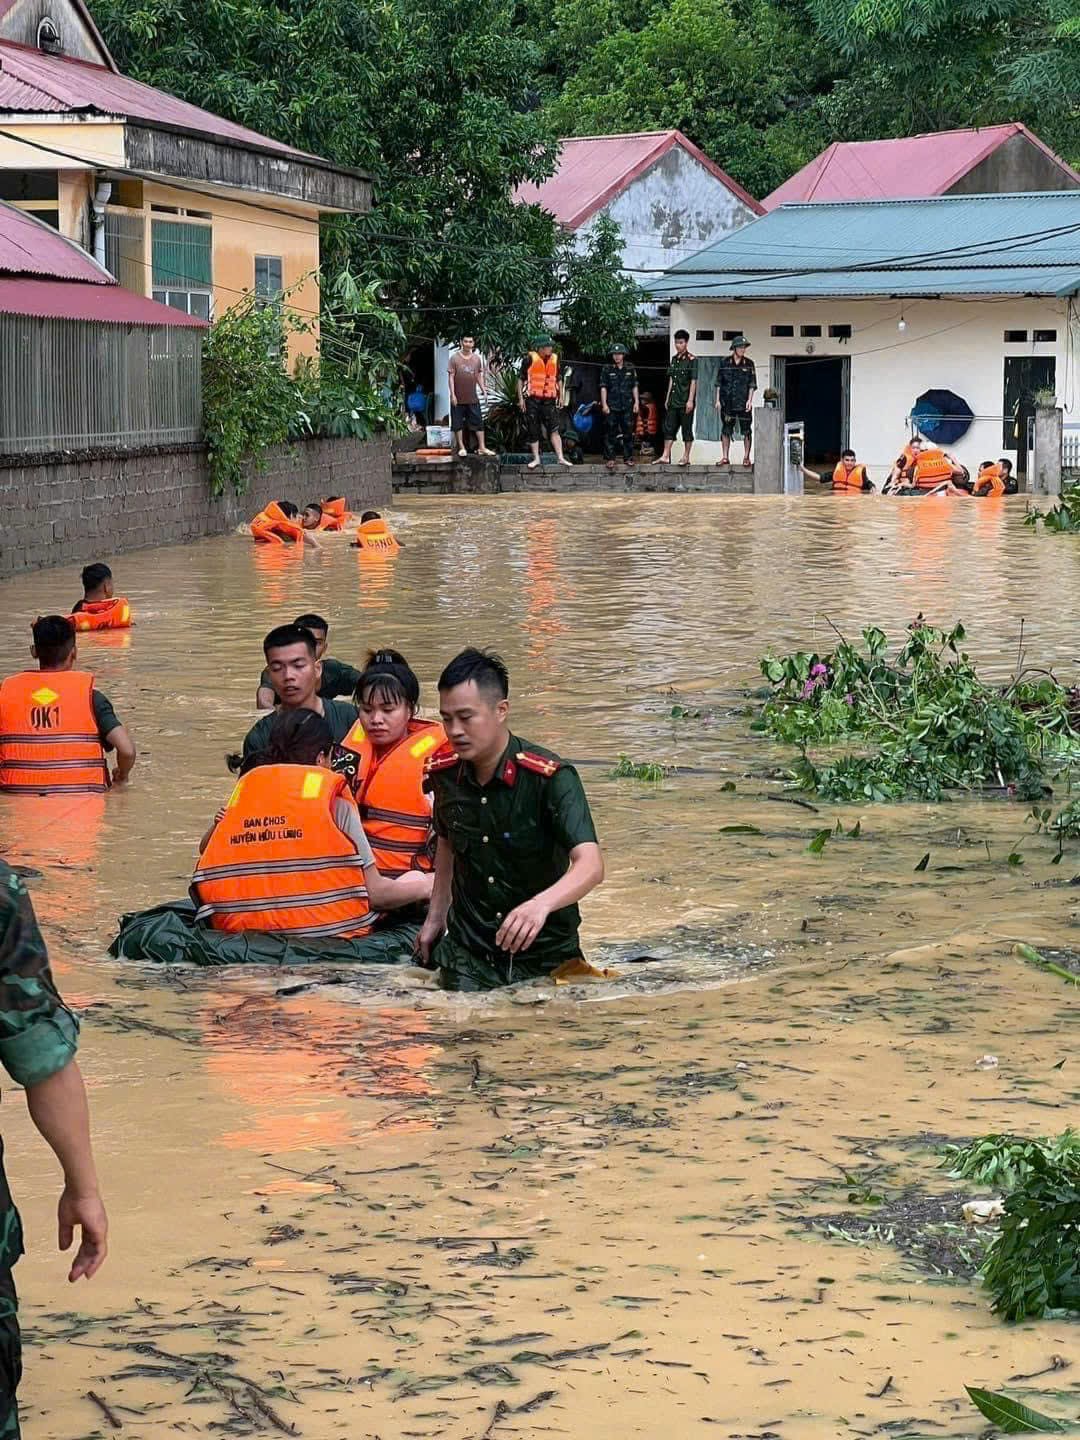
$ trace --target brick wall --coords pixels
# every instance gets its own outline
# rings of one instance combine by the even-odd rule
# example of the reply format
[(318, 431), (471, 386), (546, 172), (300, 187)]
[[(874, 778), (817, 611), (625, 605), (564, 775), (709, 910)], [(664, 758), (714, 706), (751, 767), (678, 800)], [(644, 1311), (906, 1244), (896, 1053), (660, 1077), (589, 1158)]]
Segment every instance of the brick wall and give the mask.
[(534, 472), (523, 466), (500, 466), (499, 461), (466, 461), (433, 465), (398, 452), (393, 463), (393, 485), (399, 493), (442, 494), (482, 494), (516, 492), (547, 493), (646, 493), (659, 492), (725, 494), (754, 494), (754, 472), (752, 468), (718, 469), (714, 466), (651, 466), (645, 463), (630, 473), (619, 471), (610, 474), (604, 465), (588, 464), (571, 467), (544, 465)]
[(354, 510), (387, 506), (391, 498), (389, 441), (344, 439), (307, 440), (270, 450), (266, 469), (252, 475), (248, 493), (212, 498), (204, 447), (186, 446), (124, 451), (93, 451), (42, 456), (0, 457), (0, 578), (26, 570), (86, 561), (142, 547), (184, 542), (228, 531), (250, 518), (271, 499), (288, 498), (298, 503), (335, 494), (345, 495)]

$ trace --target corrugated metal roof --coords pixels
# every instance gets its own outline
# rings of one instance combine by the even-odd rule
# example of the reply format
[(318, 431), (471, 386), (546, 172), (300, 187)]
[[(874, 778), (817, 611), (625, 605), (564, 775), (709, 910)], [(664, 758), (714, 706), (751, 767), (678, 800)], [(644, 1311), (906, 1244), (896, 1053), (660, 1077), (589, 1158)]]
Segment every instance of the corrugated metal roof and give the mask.
[(940, 196), (1015, 135), (1022, 135), (1058, 165), (1064, 178), (1080, 183), (1080, 175), (1023, 125), (1016, 122), (979, 129), (962, 129), (887, 140), (834, 143), (763, 200), (765, 212), (790, 203), (914, 198)]
[(513, 196), (518, 203), (540, 205), (569, 229), (576, 229), (671, 149), (678, 145), (700, 163), (756, 214), (762, 214), (762, 207), (749, 194), (677, 129), (595, 137), (566, 138), (561, 140), (558, 168), (553, 176), (539, 185), (528, 183), (519, 186)]
[(787, 205), (749, 224), (674, 267), (648, 287), (653, 298), (779, 298), (809, 296), (1024, 294), (1066, 295), (1080, 290), (1080, 191), (1068, 191), (893, 201)]
[(57, 318), (121, 324), (206, 328), (206, 322), (123, 289), (118, 285), (100, 286), (68, 281), (12, 279), (0, 276), (0, 313), (15, 314), (38, 318)]
[(194, 131), (217, 140), (275, 152), (324, 165), (328, 163), (97, 64), (62, 56), (50, 55), (10, 41), (0, 41), (0, 113), (39, 110), (92, 113), (117, 116)]
[(0, 201), (0, 275), (16, 276), (24, 275), (89, 283), (99, 286), (116, 284), (112, 277), (83, 249), (34, 216)]

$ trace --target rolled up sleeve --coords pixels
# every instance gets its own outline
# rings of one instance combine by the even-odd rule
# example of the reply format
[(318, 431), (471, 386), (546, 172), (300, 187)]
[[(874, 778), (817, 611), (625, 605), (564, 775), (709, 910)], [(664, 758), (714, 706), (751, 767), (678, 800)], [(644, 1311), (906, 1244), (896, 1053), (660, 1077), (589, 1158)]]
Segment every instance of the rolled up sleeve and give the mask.
[(50, 970), (46, 948), (35, 918), (28, 892), (19, 877), (6, 865), (0, 865), (0, 1063), (17, 1083), (27, 1087), (37, 1084), (63, 1069), (74, 1057), (78, 1047), (78, 1021), (59, 996)]

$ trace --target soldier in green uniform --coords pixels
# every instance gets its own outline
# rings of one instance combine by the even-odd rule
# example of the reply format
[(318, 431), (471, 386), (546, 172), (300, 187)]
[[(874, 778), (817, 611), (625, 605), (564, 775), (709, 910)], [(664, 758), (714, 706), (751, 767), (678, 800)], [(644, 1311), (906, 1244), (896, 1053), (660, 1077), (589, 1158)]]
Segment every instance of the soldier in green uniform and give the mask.
[(675, 352), (669, 366), (669, 380), (665, 403), (664, 428), (664, 451), (653, 464), (670, 464), (674, 440), (681, 433), (684, 445), (680, 466), (689, 466), (694, 435), (693, 422), (698, 382), (698, 359), (689, 351), (689, 333), (681, 328), (674, 335)]
[(604, 879), (604, 864), (585, 793), (576, 770), (551, 752), (511, 734), (508, 724), (508, 672), (498, 656), (467, 648), (448, 665), (439, 680), (440, 709), (449, 742), (428, 761), (425, 786), (432, 794), (437, 847), (434, 892), (417, 944), (424, 963), (441, 969), (441, 983), (448, 989), (485, 990), (519, 980), (550, 975), (569, 962), (581, 959), (578, 902)]
[(625, 465), (632, 464), (634, 456), (634, 419), (639, 411), (639, 386), (636, 368), (626, 360), (628, 348), (620, 344), (613, 347), (612, 362), (601, 370), (599, 381), (601, 407), (606, 419), (604, 452), (608, 470), (614, 472), (617, 442), (621, 441)]
[[(316, 659), (322, 664), (322, 674), (317, 693), (323, 699), (351, 696), (360, 678), (360, 671), (352, 666), (326, 655), (329, 625), (323, 617), (313, 613), (307, 613), (298, 617), (292, 624), (311, 632), (316, 642)], [(266, 710), (273, 709), (279, 702), (269, 669), (265, 668), (261, 674), (256, 696), (256, 708)]]
[[(55, 989), (45, 948), (24, 883), (6, 863), (0, 860), (0, 1064), (24, 1090), (31, 1119), (60, 1162), (65, 1180), (58, 1207), (59, 1249), (68, 1250), (78, 1228), (81, 1241), (67, 1278), (72, 1282), (96, 1274), (107, 1254), (107, 1218), (100, 1196), (90, 1137), (86, 1094), (76, 1059), (78, 1025)], [(21, 1344), (12, 1268), (23, 1252), (22, 1225), (4, 1174), (0, 1143), (0, 1440), (16, 1440), (20, 1433), (16, 1393), (21, 1374)]]

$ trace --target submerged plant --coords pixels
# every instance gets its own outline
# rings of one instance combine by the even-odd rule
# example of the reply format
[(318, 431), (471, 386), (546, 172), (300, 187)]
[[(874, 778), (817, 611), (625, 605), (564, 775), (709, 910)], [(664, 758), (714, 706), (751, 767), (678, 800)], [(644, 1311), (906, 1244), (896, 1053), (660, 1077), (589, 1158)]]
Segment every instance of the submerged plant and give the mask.
[(623, 779), (633, 779), (653, 783), (661, 782), (669, 773), (670, 768), (659, 762), (651, 761), (637, 763), (624, 753), (620, 753), (617, 763), (609, 772), (610, 778)]

